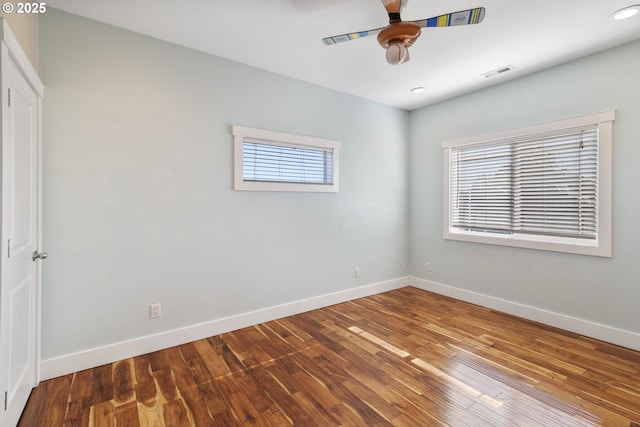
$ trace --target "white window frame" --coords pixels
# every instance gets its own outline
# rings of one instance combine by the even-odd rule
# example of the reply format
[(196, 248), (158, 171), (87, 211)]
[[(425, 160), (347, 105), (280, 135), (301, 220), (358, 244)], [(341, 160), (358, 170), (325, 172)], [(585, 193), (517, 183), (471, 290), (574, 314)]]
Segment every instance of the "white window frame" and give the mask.
[[(442, 143), (444, 158), (444, 196), (443, 239), (552, 251), (606, 257), (612, 257), (612, 162), (613, 122), (615, 118), (615, 110), (598, 113), (540, 124), (467, 138), (446, 141)], [(598, 129), (598, 165), (597, 236), (595, 240), (587, 240), (572, 238), (522, 234), (501, 234), (455, 230), (450, 226), (450, 156), (451, 148), (466, 145), (505, 141), (523, 136), (540, 134), (585, 126), (596, 125)]]
[[(340, 141), (292, 134), (234, 125), (231, 130), (234, 137), (234, 190), (243, 191), (284, 191), (307, 192), (332, 192), (337, 193), (339, 189), (339, 157)], [(247, 181), (243, 180), (243, 145), (246, 140), (255, 140), (267, 142), (271, 145), (277, 145), (287, 147), (300, 148), (323, 149), (331, 151), (333, 156), (333, 175), (332, 184), (299, 183)]]

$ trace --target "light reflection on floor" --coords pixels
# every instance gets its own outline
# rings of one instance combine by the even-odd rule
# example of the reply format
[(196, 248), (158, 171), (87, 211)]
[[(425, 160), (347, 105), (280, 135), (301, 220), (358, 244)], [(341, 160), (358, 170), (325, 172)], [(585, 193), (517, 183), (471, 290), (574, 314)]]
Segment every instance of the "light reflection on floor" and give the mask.
[[(495, 398), (458, 378), (453, 376), (420, 358), (414, 357), (408, 352), (356, 326), (350, 326), (348, 330), (388, 351), (392, 352), (418, 368), (433, 375), (446, 384), (474, 400), (486, 404), (495, 409), (501, 408), (504, 404), (520, 406), (524, 405), (535, 411), (538, 407), (537, 421), (542, 417), (553, 426), (558, 420), (562, 420), (563, 425), (572, 426), (598, 426), (602, 425), (597, 417), (582, 408), (575, 407), (569, 403), (547, 395), (529, 384), (523, 384), (522, 387), (530, 389), (528, 393), (522, 393), (523, 390), (517, 387), (513, 394), (508, 395), (501, 393)], [(508, 418), (502, 418), (500, 425), (511, 425), (512, 420)], [(501, 387), (513, 388), (513, 384), (501, 383)], [(467, 354), (466, 350), (453, 346), (458, 351)]]

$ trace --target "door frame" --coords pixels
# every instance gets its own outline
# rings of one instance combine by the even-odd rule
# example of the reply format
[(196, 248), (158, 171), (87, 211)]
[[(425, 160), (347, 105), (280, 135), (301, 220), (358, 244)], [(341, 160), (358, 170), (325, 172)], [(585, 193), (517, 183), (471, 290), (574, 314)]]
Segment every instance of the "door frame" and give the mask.
[[(15, 63), (25, 79), (37, 95), (37, 125), (36, 146), (37, 154), (36, 201), (37, 205), (36, 220), (37, 246), (40, 251), (42, 247), (42, 102), (44, 94), (44, 86), (38, 75), (5, 18), (0, 17), (0, 41), (3, 58), (6, 52), (9, 58)], [(35, 349), (35, 370), (34, 387), (40, 382), (41, 342), (41, 294), (42, 262), (37, 262), (36, 287), (35, 332), (36, 336)], [(7, 95), (2, 91), (3, 107)]]

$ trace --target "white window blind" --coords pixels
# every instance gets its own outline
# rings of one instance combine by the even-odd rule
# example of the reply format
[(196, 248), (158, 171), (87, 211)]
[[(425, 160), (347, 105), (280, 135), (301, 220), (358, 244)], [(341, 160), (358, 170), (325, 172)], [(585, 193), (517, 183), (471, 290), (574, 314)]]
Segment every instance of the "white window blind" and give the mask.
[(333, 185), (333, 155), (331, 149), (311, 148), (278, 145), (264, 141), (246, 139), (243, 143), (243, 181), (252, 181), (298, 183), (309, 183), (325, 185)]
[(595, 239), (597, 235), (597, 126), (590, 127), (492, 144), (483, 144), (451, 148), (451, 180), (452, 190), (451, 205), (452, 226), (466, 231), (505, 233), (524, 233), (540, 235), (561, 236), (583, 239)]
[(516, 142), (514, 149), (514, 224), (513, 228), (516, 232), (570, 237), (595, 240), (597, 236), (598, 160), (597, 129), (593, 126), (573, 132)]
[(468, 231), (491, 232), (509, 232), (512, 228), (513, 209), (512, 166), (512, 151), (509, 144), (492, 144), (487, 145), (452, 148), (451, 153), (451, 174), (450, 178), (452, 194), (451, 201), (451, 225), (455, 228)]
[(444, 142), (444, 238), (449, 239), (611, 257), (611, 192), (612, 126), (616, 112), (610, 111), (479, 136)]
[(288, 191), (311, 192), (338, 192), (339, 176), (339, 141), (238, 126), (233, 126), (234, 144), (234, 189), (245, 191)]

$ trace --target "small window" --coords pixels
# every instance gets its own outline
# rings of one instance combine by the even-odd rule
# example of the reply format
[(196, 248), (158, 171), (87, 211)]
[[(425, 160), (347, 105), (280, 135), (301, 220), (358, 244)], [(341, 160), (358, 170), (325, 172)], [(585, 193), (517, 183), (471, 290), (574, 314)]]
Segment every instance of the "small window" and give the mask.
[(264, 191), (338, 192), (339, 141), (288, 134), (233, 125), (234, 145), (234, 190)]
[(612, 125), (615, 115), (613, 111), (460, 140), (444, 142), (445, 195), (444, 206), (444, 238), (449, 239), (611, 257), (611, 171)]

